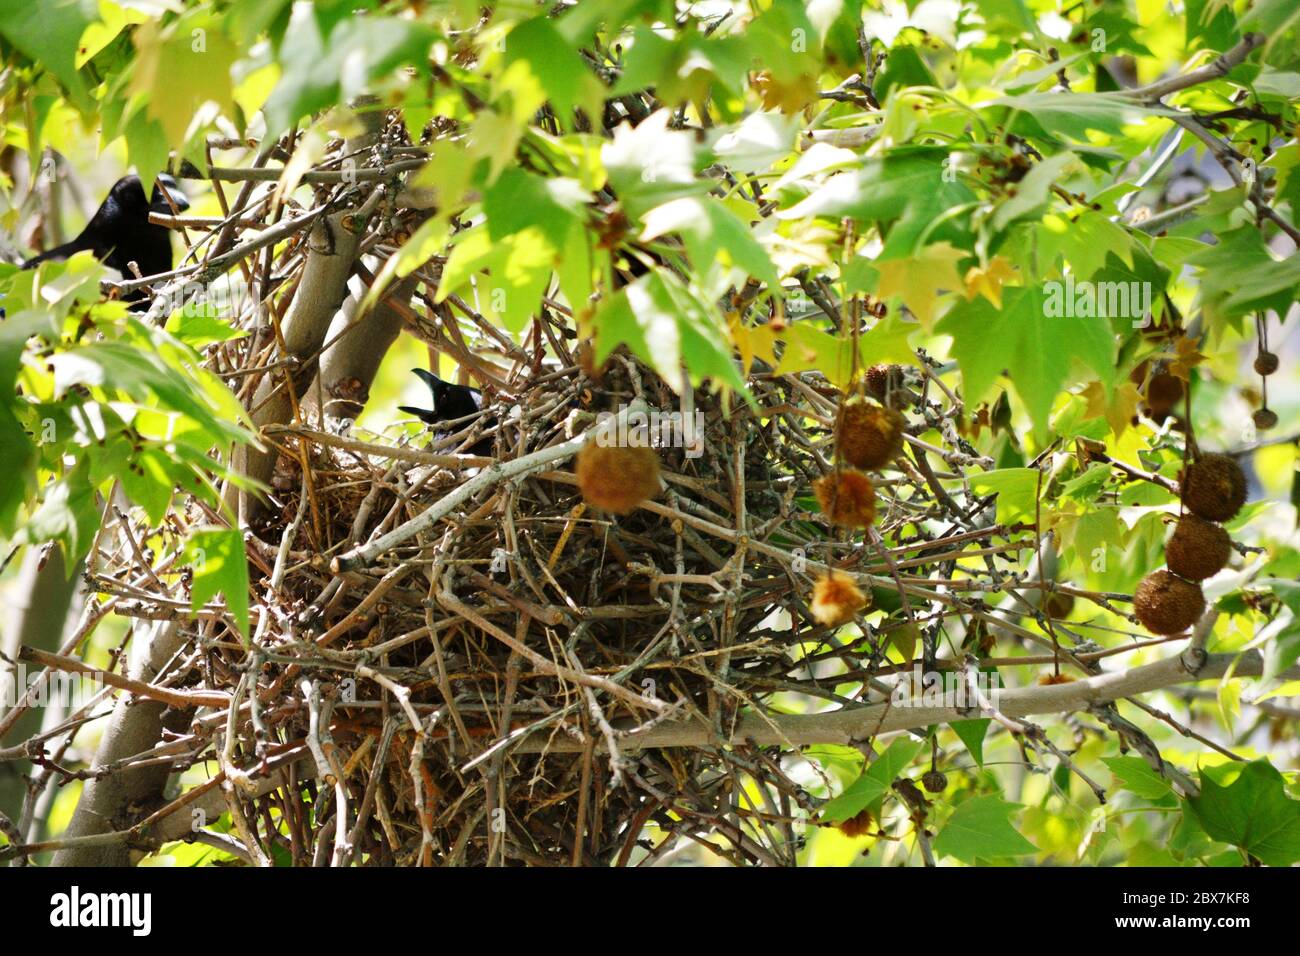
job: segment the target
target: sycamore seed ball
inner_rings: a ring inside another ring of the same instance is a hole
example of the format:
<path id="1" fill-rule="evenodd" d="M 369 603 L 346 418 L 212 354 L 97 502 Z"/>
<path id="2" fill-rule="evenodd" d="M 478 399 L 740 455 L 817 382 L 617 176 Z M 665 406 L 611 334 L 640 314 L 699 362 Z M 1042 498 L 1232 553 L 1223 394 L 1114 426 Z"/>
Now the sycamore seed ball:
<path id="1" fill-rule="evenodd" d="M 832 571 L 818 577 L 815 582 L 810 610 L 813 616 L 821 625 L 838 626 L 851 622 L 857 612 L 867 607 L 869 601 L 850 576 L 836 571 Z"/>
<path id="2" fill-rule="evenodd" d="M 853 469 L 842 469 L 816 480 L 813 485 L 815 494 L 822 510 L 832 523 L 851 528 L 868 528 L 873 523 L 875 515 L 875 498 L 874 487 L 868 475 Z"/>
<path id="3" fill-rule="evenodd" d="M 1231 551 L 1231 539 L 1222 527 L 1191 514 L 1186 514 L 1180 518 L 1166 546 L 1166 563 L 1171 571 L 1188 580 L 1199 581 L 1210 577 L 1217 573 L 1227 564 Z"/>
<path id="4" fill-rule="evenodd" d="M 1274 353 L 1265 351 L 1258 354 L 1254 362 L 1254 369 L 1260 376 L 1267 376 L 1276 372 L 1279 367 L 1279 357 Z"/>
<path id="5" fill-rule="evenodd" d="M 658 492 L 660 486 L 658 454 L 650 447 L 603 446 L 594 441 L 590 441 L 578 451 L 575 470 L 583 498 L 588 504 L 616 514 L 627 514 Z"/>
<path id="6" fill-rule="evenodd" d="M 1234 459 L 1227 455 L 1215 453 L 1205 455 L 1185 469 L 1181 481 L 1182 500 L 1187 510 L 1200 517 L 1213 521 L 1223 522 L 1231 519 L 1239 512 L 1246 500 L 1246 480 L 1243 471 Z"/>
<path id="7" fill-rule="evenodd" d="M 1174 410 L 1177 404 L 1184 398 L 1184 387 L 1182 381 L 1175 376 L 1166 372 L 1160 372 L 1152 376 L 1146 392 L 1146 400 L 1153 413 L 1160 414 L 1166 414 Z"/>
<path id="8" fill-rule="evenodd" d="M 1257 429 L 1261 431 L 1266 431 L 1275 427 L 1278 423 L 1278 417 L 1276 413 L 1270 409 L 1266 408 L 1257 409 L 1253 414 L 1252 419 Z"/>
<path id="9" fill-rule="evenodd" d="M 1180 633 L 1192 627 L 1205 611 L 1206 603 L 1200 586 L 1185 580 L 1166 570 L 1159 570 L 1149 574 L 1139 583 L 1134 596 L 1134 607 L 1137 618 L 1146 629 L 1157 635 L 1170 635 Z"/>
<path id="10" fill-rule="evenodd" d="M 835 432 L 837 452 L 843 462 L 855 468 L 869 470 L 881 469 L 901 453 L 907 421 L 900 412 L 855 397 L 844 402 L 837 415 Z"/>

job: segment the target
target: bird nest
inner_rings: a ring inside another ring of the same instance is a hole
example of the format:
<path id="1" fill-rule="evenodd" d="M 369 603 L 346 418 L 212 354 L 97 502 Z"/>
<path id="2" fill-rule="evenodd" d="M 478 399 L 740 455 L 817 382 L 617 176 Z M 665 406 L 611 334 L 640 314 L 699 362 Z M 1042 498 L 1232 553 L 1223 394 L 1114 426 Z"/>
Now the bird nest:
<path id="1" fill-rule="evenodd" d="M 247 644 L 217 618 L 198 621 L 192 639 L 207 657 L 186 690 L 228 694 L 230 705 L 192 726 L 195 762 L 218 750 L 241 837 L 297 861 L 381 865 L 638 863 L 694 841 L 737 863 L 791 863 L 799 844 L 798 821 L 815 818 L 828 782 L 776 733 L 764 743 L 736 734 L 740 716 L 868 706 L 871 676 L 898 671 L 885 652 L 905 628 L 932 644 L 959 601 L 926 605 L 926 568 L 952 558 L 951 500 L 923 450 L 875 474 L 876 524 L 856 531 L 830 525 L 811 492 L 816 479 L 836 470 L 833 433 L 840 392 L 817 373 L 777 374 L 760 366 L 746 381 L 753 398 L 697 390 L 679 399 L 651 369 L 620 351 L 599 371 L 546 359 L 539 345 L 535 361 L 488 392 L 496 459 L 455 455 L 481 438 L 488 416 L 432 446 L 410 432 L 363 437 L 317 420 L 266 429 L 279 454 L 268 519 L 248 541 L 255 627 Z M 685 409 L 685 440 L 659 447 L 662 490 L 627 515 L 612 515 L 584 503 L 569 458 L 584 432 L 629 402 L 635 408 Z M 959 465 L 975 454 L 958 433 L 959 408 L 929 372 L 896 368 L 870 380 L 889 404 L 908 410 L 908 432 L 947 436 L 944 447 L 920 445 Z M 847 629 L 819 622 L 809 608 L 814 578 L 840 568 L 886 615 Z M 1003 528 L 952 538 L 997 552 Z"/>

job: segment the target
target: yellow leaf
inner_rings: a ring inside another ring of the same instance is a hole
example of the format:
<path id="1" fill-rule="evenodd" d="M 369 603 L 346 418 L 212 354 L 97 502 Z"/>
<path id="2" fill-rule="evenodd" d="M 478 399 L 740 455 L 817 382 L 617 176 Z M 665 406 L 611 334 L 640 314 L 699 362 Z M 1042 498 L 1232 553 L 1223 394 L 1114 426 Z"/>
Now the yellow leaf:
<path id="1" fill-rule="evenodd" d="M 741 320 L 738 313 L 733 312 L 728 317 L 729 329 L 733 340 L 736 344 L 741 356 L 743 373 L 748 376 L 754 357 L 759 358 L 771 365 L 776 366 L 774 347 L 777 337 L 776 332 L 768 325 L 747 326 Z"/>
<path id="2" fill-rule="evenodd" d="M 916 258 L 873 262 L 880 273 L 876 294 L 879 298 L 898 296 L 928 331 L 933 320 L 935 300 L 940 291 L 963 289 L 963 282 L 956 268 L 956 262 L 967 255 L 947 242 L 940 242 L 924 248 Z"/>
<path id="3" fill-rule="evenodd" d="M 1118 437 L 1130 426 L 1140 400 L 1140 394 L 1135 384 L 1129 381 L 1113 390 L 1106 389 L 1100 382 L 1094 381 L 1087 386 L 1082 394 L 1087 403 L 1084 419 L 1105 417 L 1113 434 Z"/>
<path id="4" fill-rule="evenodd" d="M 847 389 L 851 383 L 853 367 L 851 341 L 837 337 L 817 329 L 804 321 L 790 326 L 785 335 L 786 347 L 775 373 L 779 375 L 811 370 L 821 371 L 831 383 L 842 389 Z"/>
<path id="5" fill-rule="evenodd" d="M 1176 357 L 1169 363 L 1168 372 L 1186 382 L 1190 380 L 1190 369 L 1206 360 L 1207 356 L 1197 351 L 1197 343 L 1190 337 L 1183 335 L 1176 340 L 1175 347 Z"/>
<path id="6" fill-rule="evenodd" d="M 1004 283 L 1016 277 L 1016 269 L 1009 260 L 1001 256 L 996 256 L 985 266 L 975 266 L 968 271 L 965 278 L 965 293 L 968 300 L 972 299 L 978 294 L 982 294 L 997 307 L 1001 309 L 1001 290 Z"/>
<path id="7" fill-rule="evenodd" d="M 206 11 L 195 11 L 163 27 L 157 20 L 147 20 L 135 29 L 133 37 L 138 53 L 130 92 L 144 94 L 147 101 L 147 114 L 161 124 L 169 142 L 177 148 L 184 144 L 191 123 L 206 102 L 215 102 L 228 116 L 233 115 L 231 69 L 237 53 L 236 47 L 221 31 L 219 21 Z"/>

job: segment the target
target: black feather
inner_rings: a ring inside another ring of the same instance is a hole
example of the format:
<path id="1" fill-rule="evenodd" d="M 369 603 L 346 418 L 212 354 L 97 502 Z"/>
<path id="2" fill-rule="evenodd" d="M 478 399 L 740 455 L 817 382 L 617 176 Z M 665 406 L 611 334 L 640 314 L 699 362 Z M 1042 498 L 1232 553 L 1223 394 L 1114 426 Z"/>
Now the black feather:
<path id="1" fill-rule="evenodd" d="M 446 382 L 427 370 L 417 368 L 412 370 L 429 388 L 433 405 L 432 410 L 400 405 L 399 410 L 415 416 L 431 426 L 453 422 L 457 423 L 449 429 L 435 430 L 435 439 L 441 440 L 473 424 L 472 417 L 482 414 L 484 400 L 481 391 L 467 386 Z M 483 436 L 468 449 L 469 454 L 486 457 L 493 454 L 493 441 L 491 436 Z M 484 426 L 490 428 L 496 424 L 495 416 L 490 416 Z"/>
<path id="2" fill-rule="evenodd" d="M 173 214 L 168 195 L 181 212 L 190 206 L 171 177 L 160 174 L 150 201 L 146 199 L 140 179 L 132 174 L 117 181 L 95 214 L 75 239 L 23 262 L 22 269 L 33 268 L 45 261 L 66 259 L 81 251 L 91 251 L 97 258 L 129 279 L 135 277 L 127 264 L 134 261 L 144 277 L 171 271 L 172 253 L 169 229 L 149 223 L 149 212 Z M 127 301 L 139 301 L 145 296 L 139 289 L 126 297 Z"/>

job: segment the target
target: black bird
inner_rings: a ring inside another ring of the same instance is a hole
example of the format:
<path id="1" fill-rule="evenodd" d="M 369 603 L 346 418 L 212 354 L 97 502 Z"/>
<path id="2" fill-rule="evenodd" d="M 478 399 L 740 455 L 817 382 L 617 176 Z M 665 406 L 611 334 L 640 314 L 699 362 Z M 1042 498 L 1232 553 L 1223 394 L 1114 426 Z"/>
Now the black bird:
<path id="1" fill-rule="evenodd" d="M 169 229 L 149 222 L 149 212 L 171 215 L 173 211 L 168 196 L 180 212 L 190 206 L 173 178 L 162 173 L 153 189 L 151 200 L 147 200 L 139 177 L 131 174 L 117 181 L 87 225 L 75 239 L 30 259 L 22 264 L 23 269 L 33 268 L 45 261 L 66 259 L 79 252 L 89 250 L 100 260 L 127 279 L 135 278 L 127 263 L 134 261 L 144 277 L 170 271 L 172 267 L 172 252 Z M 143 293 L 138 291 L 126 297 L 129 302 L 143 298 Z"/>
<path id="2" fill-rule="evenodd" d="M 481 391 L 467 386 L 446 382 L 427 370 L 417 368 L 412 370 L 429 388 L 432 396 L 433 409 L 424 409 L 407 406 L 399 406 L 399 410 L 415 416 L 431 426 L 468 418 L 482 413 L 484 400 Z M 467 450 L 470 455 L 489 457 L 493 455 L 493 440 L 491 435 L 480 438 Z M 435 431 L 435 439 L 440 440 L 469 426 L 472 422 L 464 421 L 449 430 Z M 490 428 L 496 424 L 496 417 L 490 417 L 484 426 Z"/>

